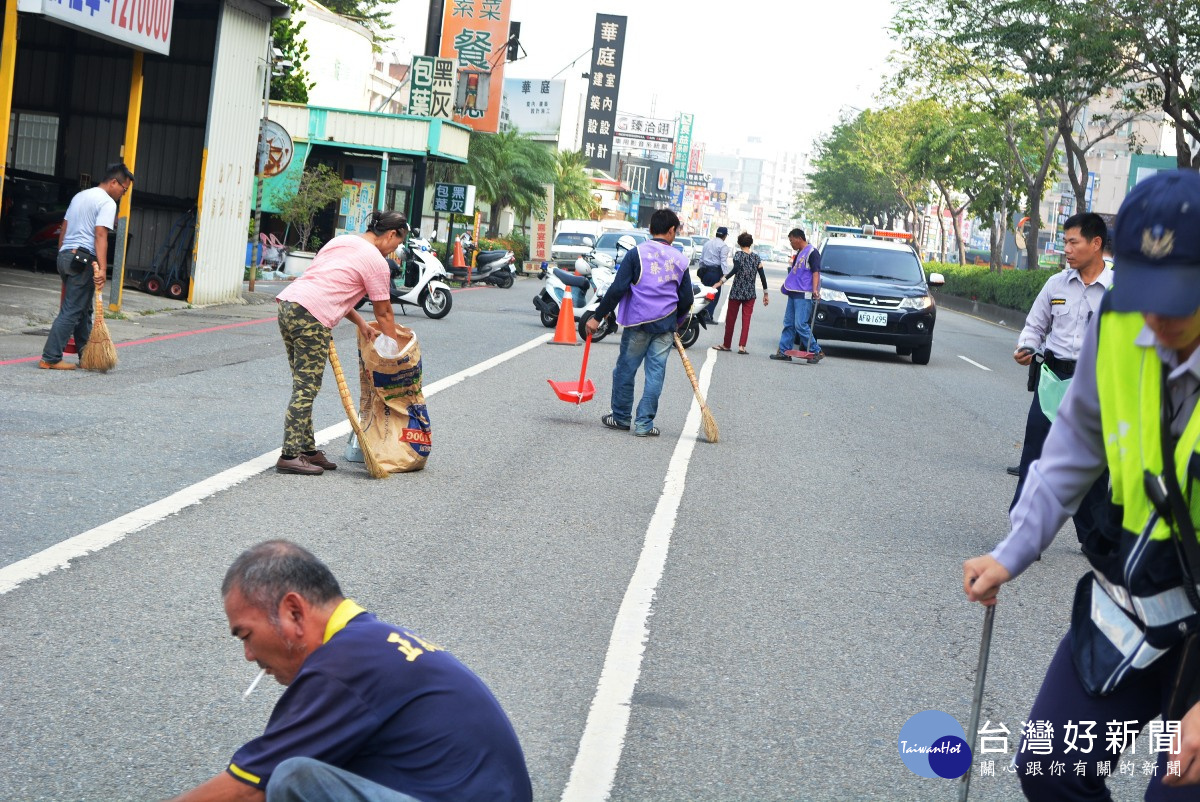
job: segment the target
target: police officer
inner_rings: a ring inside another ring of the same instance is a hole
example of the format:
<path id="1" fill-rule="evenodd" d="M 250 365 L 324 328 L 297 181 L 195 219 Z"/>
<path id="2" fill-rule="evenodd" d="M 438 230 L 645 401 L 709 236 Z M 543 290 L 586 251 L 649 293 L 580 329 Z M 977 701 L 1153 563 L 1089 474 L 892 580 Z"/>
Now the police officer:
<path id="1" fill-rule="evenodd" d="M 1200 174 L 1189 169 L 1160 173 L 1136 186 L 1123 203 L 1116 222 L 1114 283 L 1084 335 L 1072 381 L 1038 461 L 1031 465 L 1020 498 L 1011 513 L 1011 533 L 991 553 L 964 562 L 963 586 L 968 599 L 993 605 L 1000 586 L 1025 570 L 1048 545 L 1105 467 L 1111 472 L 1113 535 L 1084 549 L 1092 568 L 1078 583 L 1070 626 L 1049 667 L 1028 720 L 1050 722 L 1053 734 L 1052 754 L 1018 751 L 1017 769 L 1026 797 L 1036 800 L 1108 799 L 1102 762 L 1115 769 L 1122 748 L 1106 738 L 1107 722 L 1121 722 L 1135 731 L 1163 713 L 1176 691 L 1188 691 L 1197 671 L 1177 682 L 1176 673 L 1200 621 L 1183 554 L 1200 523 L 1200 511 L 1188 502 L 1200 473 L 1200 420 L 1195 408 L 1200 388 Z M 1174 715 L 1181 720 L 1181 734 L 1172 753 L 1158 752 L 1158 768 L 1148 784 L 1146 800 L 1197 799 L 1197 791 L 1177 786 L 1200 782 L 1200 705 L 1187 702 Z M 1189 514 L 1175 526 L 1168 498 L 1154 489 L 1171 483 L 1162 479 L 1164 445 L 1170 456 L 1168 467 L 1184 488 L 1175 498 Z M 1071 732 L 1082 733 L 1091 721 L 1095 738 L 1089 753 L 1080 751 L 1087 741 L 1070 742 Z M 1072 769 L 1063 773 L 1033 770 L 1032 761 L 1047 765 L 1059 760 Z M 1072 770 L 1079 761 L 1086 765 L 1082 776 Z"/>

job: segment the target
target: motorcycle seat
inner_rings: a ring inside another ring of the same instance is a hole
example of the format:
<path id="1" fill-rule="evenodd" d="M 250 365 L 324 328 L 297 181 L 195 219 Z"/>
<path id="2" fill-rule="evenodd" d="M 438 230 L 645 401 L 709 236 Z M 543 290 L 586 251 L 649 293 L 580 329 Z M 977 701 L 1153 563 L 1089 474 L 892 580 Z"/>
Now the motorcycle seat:
<path id="1" fill-rule="evenodd" d="M 477 261 L 490 261 L 500 259 L 507 255 L 508 251 L 503 250 L 480 251 L 477 256 Z"/>
<path id="2" fill-rule="evenodd" d="M 553 272 L 556 277 L 566 285 L 583 289 L 588 289 L 591 285 L 585 277 L 570 273 L 556 267 Z"/>

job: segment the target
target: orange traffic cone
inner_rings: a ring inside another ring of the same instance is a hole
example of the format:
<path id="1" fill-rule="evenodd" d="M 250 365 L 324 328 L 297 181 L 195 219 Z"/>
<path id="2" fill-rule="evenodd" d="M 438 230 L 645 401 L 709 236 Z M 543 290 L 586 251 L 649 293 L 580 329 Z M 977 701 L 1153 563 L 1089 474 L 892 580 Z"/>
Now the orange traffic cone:
<path id="1" fill-rule="evenodd" d="M 457 239 L 455 241 L 452 259 L 452 266 L 458 268 L 465 268 L 466 266 L 464 254 L 461 240 Z"/>
<path id="2" fill-rule="evenodd" d="M 573 310 L 573 303 L 569 286 L 565 291 L 560 307 L 555 335 L 552 342 L 556 344 L 577 345 L 576 328 Z"/>

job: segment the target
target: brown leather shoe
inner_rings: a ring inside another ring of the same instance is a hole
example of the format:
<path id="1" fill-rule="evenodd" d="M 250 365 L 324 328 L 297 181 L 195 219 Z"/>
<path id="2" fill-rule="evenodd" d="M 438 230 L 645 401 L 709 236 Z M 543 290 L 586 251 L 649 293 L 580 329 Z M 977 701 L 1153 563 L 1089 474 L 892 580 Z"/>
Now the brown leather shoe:
<path id="1" fill-rule="evenodd" d="M 47 362 L 43 360 L 39 360 L 38 367 L 39 369 L 60 370 L 75 370 L 77 366 L 72 363 L 68 363 L 64 361 L 54 362 Z"/>
<path id="2" fill-rule="evenodd" d="M 292 459 L 284 459 L 281 455 L 276 464 L 277 472 L 282 473 L 305 475 L 321 475 L 325 470 L 320 466 L 312 463 L 305 455 L 300 455 Z"/>
<path id="3" fill-rule="evenodd" d="M 315 454 L 303 454 L 302 456 L 312 464 L 320 467 L 325 470 L 336 470 L 338 465 L 327 459 L 323 451 L 318 450 Z"/>

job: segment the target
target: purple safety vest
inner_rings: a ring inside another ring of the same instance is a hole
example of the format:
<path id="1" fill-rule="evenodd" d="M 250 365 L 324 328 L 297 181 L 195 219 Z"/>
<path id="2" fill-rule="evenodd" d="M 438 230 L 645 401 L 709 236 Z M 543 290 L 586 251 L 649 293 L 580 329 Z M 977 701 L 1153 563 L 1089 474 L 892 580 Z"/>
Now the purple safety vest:
<path id="1" fill-rule="evenodd" d="M 660 320 L 674 313 L 679 304 L 678 281 L 687 274 L 688 262 L 686 257 L 670 245 L 656 240 L 648 240 L 637 245 L 641 268 L 639 279 L 631 285 L 630 290 L 621 300 L 618 307 L 617 318 L 619 325 L 627 327 Z"/>
<path id="2" fill-rule="evenodd" d="M 813 288 L 812 272 L 808 266 L 808 258 L 813 249 L 812 244 L 807 244 L 804 248 L 796 254 L 782 287 L 783 292 L 812 292 Z"/>

